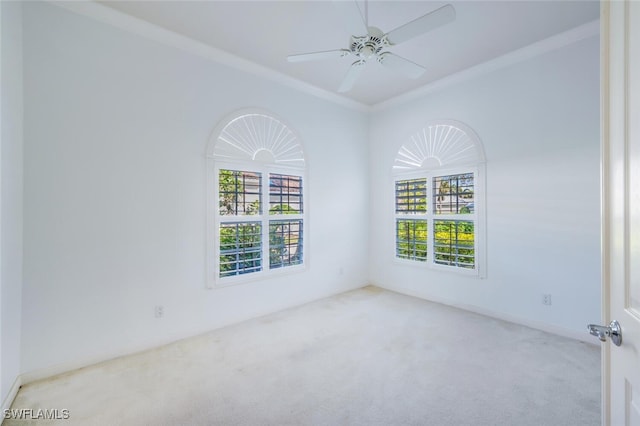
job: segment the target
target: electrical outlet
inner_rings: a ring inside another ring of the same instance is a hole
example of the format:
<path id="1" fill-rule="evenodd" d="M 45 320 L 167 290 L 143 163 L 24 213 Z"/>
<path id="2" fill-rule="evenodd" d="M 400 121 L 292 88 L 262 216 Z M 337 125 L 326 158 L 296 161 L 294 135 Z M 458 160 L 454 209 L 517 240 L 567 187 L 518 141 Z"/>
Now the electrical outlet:
<path id="1" fill-rule="evenodd" d="M 162 318 L 164 315 L 164 308 L 162 305 L 159 305 L 155 306 L 155 317 L 158 318 Z"/>
<path id="2" fill-rule="evenodd" d="M 552 303 L 551 294 L 543 294 L 542 301 L 543 304 L 546 305 L 552 305 Z"/>

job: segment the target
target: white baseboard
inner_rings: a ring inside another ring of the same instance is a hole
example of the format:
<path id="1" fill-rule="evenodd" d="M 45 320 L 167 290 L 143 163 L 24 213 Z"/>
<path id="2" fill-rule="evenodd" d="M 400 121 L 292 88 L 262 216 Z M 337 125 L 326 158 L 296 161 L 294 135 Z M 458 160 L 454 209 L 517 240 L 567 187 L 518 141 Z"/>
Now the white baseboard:
<path id="1" fill-rule="evenodd" d="M 543 322 L 527 319 L 504 313 L 492 311 L 482 308 L 470 305 L 452 305 L 452 306 L 486 316 L 517 324 L 525 326 L 546 332 L 597 346 L 599 346 L 600 341 L 595 341 L 586 331 L 586 325 L 585 328 L 585 332 L 579 332 L 569 329 L 548 324 Z"/>
<path id="2" fill-rule="evenodd" d="M 2 403 L 2 413 L 4 413 L 4 410 L 10 409 L 11 406 L 19 390 L 22 385 L 22 377 L 18 376 L 15 380 L 6 397 Z M 5 416 L 0 416 L 0 426 L 3 422 Z"/>
<path id="3" fill-rule="evenodd" d="M 101 354 L 100 356 L 89 357 L 81 359 L 59 363 L 54 365 L 22 373 L 21 376 L 21 384 L 29 384 L 37 381 L 46 380 L 62 374 L 69 373 L 84 368 L 100 364 L 124 357 L 130 356 L 170 344 L 182 339 L 170 339 L 151 345 L 138 345 L 129 349 L 127 352 L 113 352 Z"/>
<path id="4" fill-rule="evenodd" d="M 560 336 L 579 341 L 596 346 L 600 346 L 600 342 L 594 339 L 587 332 L 585 326 L 585 332 L 578 332 L 574 330 L 549 324 L 544 322 L 532 320 L 501 312 L 491 310 L 473 305 L 464 304 L 431 295 L 425 295 L 405 289 L 400 289 L 388 287 L 376 284 L 371 284 L 384 289 L 419 298 L 444 305 L 460 309 L 493 318 L 521 325 Z"/>
<path id="5" fill-rule="evenodd" d="M 62 363 L 32 371 L 26 372 L 21 375 L 22 381 L 25 385 L 34 382 L 44 380 L 66 373 L 106 361 L 108 358 L 103 359 L 96 359 Z"/>

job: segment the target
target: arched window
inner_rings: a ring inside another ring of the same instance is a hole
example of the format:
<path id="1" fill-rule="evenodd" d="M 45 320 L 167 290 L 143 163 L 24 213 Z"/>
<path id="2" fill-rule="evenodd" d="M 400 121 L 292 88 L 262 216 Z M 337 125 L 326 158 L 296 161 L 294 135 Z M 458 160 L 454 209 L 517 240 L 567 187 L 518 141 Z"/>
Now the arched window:
<path id="1" fill-rule="evenodd" d="M 461 123 L 453 121 L 439 121 L 430 123 L 407 140 L 398 151 L 393 165 L 395 196 L 395 256 L 398 261 L 457 271 L 480 276 L 485 276 L 486 251 L 485 246 L 484 198 L 485 190 L 485 156 L 480 140 L 470 128 Z"/>
<path id="2" fill-rule="evenodd" d="M 226 119 L 216 128 L 209 142 L 207 153 L 208 207 L 208 282 L 210 287 L 230 284 L 270 275 L 277 272 L 298 270 L 304 267 L 306 224 L 305 163 L 303 149 L 295 132 L 281 120 L 268 113 L 258 110 L 243 110 Z"/>

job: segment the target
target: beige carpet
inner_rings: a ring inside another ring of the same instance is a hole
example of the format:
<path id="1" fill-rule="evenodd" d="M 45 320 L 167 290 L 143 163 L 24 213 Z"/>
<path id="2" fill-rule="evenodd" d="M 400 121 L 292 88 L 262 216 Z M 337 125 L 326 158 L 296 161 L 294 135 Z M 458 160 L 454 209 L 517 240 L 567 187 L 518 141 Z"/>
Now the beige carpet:
<path id="1" fill-rule="evenodd" d="M 12 408 L 69 410 L 69 419 L 53 422 L 40 420 L 30 424 L 97 425 L 508 425 L 600 425 L 600 353 L 598 347 L 372 287 L 368 287 L 208 333 L 161 348 L 109 362 L 22 387 Z M 4 425 L 25 425 L 25 421 L 5 421 Z"/>

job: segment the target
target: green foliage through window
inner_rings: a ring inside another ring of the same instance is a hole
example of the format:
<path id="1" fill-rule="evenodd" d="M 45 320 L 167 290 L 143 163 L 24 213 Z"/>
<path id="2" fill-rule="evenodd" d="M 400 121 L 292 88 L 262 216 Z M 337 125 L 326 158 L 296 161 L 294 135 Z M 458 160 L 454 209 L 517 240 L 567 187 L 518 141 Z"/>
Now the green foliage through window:
<path id="1" fill-rule="evenodd" d="M 262 226 L 260 222 L 235 222 L 221 224 L 219 229 L 220 235 L 220 277 L 230 276 L 255 272 L 262 270 Z"/>
<path id="2" fill-rule="evenodd" d="M 396 181 L 396 187 L 395 191 L 396 195 L 396 213 L 425 213 L 427 209 L 427 179 L 422 178 L 418 179 Z"/>
<path id="3" fill-rule="evenodd" d="M 403 259 L 426 261 L 427 257 L 427 220 L 402 219 L 396 220 L 396 256 Z"/>
<path id="4" fill-rule="evenodd" d="M 433 191 L 435 199 L 435 206 L 436 214 L 469 214 L 474 212 L 474 177 L 473 173 L 460 174 L 445 176 L 438 176 L 433 179 L 434 182 Z"/>
<path id="5" fill-rule="evenodd" d="M 434 259 L 435 263 L 473 269 L 475 266 L 475 242 L 474 223 L 470 221 L 456 221 L 434 220 Z"/>
<path id="6" fill-rule="evenodd" d="M 219 209 L 220 215 L 256 215 L 261 213 L 262 190 L 262 177 L 260 173 L 221 169 L 219 172 L 219 186 L 218 190 L 219 200 Z"/>
<path id="7" fill-rule="evenodd" d="M 287 266 L 301 264 L 303 257 L 303 243 L 303 220 L 273 220 L 269 222 L 269 246 L 270 268 L 279 268 Z"/>

